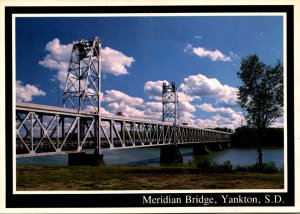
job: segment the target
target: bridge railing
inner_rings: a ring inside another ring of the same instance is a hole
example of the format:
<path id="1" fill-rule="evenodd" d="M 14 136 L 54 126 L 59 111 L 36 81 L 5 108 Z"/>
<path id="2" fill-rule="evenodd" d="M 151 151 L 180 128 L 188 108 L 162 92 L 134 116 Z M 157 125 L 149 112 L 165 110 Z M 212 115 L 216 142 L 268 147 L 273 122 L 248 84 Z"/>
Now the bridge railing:
<path id="1" fill-rule="evenodd" d="M 222 142 L 230 140 L 230 133 L 204 129 L 182 125 L 174 127 L 172 124 L 164 122 L 114 116 L 109 116 L 101 115 L 100 130 L 97 130 L 98 124 L 97 116 L 88 112 L 83 112 L 79 114 L 75 110 L 49 106 L 25 103 L 17 103 L 16 108 L 16 151 L 17 155 L 35 155 L 39 153 L 52 152 L 60 153 L 61 152 L 70 152 L 74 151 L 79 152 L 86 149 L 92 149 L 96 148 L 97 136 L 100 135 L 101 139 L 101 149 L 110 149 L 130 147 L 140 147 L 165 145 L 174 143 L 181 144 L 199 143 Z"/>

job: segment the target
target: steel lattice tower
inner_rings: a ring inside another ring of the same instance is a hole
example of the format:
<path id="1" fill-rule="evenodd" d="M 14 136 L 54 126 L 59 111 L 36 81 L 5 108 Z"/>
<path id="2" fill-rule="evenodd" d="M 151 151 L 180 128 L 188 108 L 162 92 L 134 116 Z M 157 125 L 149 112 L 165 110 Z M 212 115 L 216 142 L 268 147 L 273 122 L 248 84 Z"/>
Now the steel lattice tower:
<path id="1" fill-rule="evenodd" d="M 179 116 L 178 111 L 178 97 L 177 88 L 174 82 L 172 82 L 171 85 L 167 85 L 166 83 L 163 83 L 162 98 L 163 109 L 162 110 L 162 121 L 169 121 L 173 122 L 174 125 L 178 125 L 178 120 Z"/>
<path id="2" fill-rule="evenodd" d="M 73 45 L 67 77 L 64 93 L 63 104 L 64 108 L 69 106 L 80 111 L 88 106 L 91 106 L 93 113 L 98 114 L 100 110 L 100 95 L 101 73 L 101 56 L 100 58 L 101 43 L 100 38 L 96 37 L 92 40 L 88 41 L 83 39 Z"/>

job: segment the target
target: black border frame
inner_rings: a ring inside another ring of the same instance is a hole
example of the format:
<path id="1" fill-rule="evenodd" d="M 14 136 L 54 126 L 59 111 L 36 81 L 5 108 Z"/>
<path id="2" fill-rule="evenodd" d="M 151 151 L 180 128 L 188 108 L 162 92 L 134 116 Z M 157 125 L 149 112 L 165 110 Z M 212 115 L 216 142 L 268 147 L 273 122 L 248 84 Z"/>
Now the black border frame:
<path id="1" fill-rule="evenodd" d="M 183 199 L 187 194 L 192 196 L 203 195 L 206 197 L 213 197 L 219 204 L 207 205 L 214 207 L 228 206 L 228 204 L 222 204 L 222 199 L 220 193 L 161 193 L 157 194 L 143 193 L 109 194 L 95 194 L 95 193 L 80 195 L 82 194 L 13 194 L 13 155 L 12 143 L 14 138 L 12 131 L 14 127 L 12 121 L 13 116 L 12 97 L 13 90 L 12 85 L 12 15 L 17 14 L 57 14 L 61 13 L 68 14 L 76 14 L 84 12 L 85 14 L 94 13 L 189 13 L 234 13 L 240 12 L 244 13 L 255 12 L 271 13 L 276 12 L 286 13 L 286 40 L 287 48 L 286 52 L 287 56 L 287 117 L 287 148 L 287 163 L 288 179 L 287 192 L 273 192 L 245 193 L 240 192 L 230 193 L 225 193 L 231 197 L 243 196 L 254 197 L 263 202 L 259 204 L 234 204 L 229 206 L 242 207 L 257 206 L 295 206 L 295 180 L 294 121 L 294 5 L 241 5 L 202 6 L 196 5 L 194 6 L 92 6 L 87 6 L 81 7 L 77 6 L 67 7 L 43 7 L 39 6 L 29 7 L 24 6 L 16 7 L 9 6 L 5 7 L 5 128 L 6 176 L 6 208 L 13 208 L 90 208 L 153 207 L 196 207 L 205 206 L 202 204 L 161 204 L 157 205 L 153 204 L 142 204 L 143 196 L 149 196 L 158 197 L 163 196 L 180 197 Z M 282 202 L 269 204 L 264 203 L 266 194 L 272 197 L 278 195 L 282 198 Z"/>

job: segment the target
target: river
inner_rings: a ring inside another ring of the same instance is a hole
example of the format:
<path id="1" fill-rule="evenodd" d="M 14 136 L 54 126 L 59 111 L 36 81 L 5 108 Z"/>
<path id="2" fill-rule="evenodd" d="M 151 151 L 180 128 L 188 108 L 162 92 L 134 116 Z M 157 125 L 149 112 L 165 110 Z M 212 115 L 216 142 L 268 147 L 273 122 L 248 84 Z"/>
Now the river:
<path id="1" fill-rule="evenodd" d="M 148 165 L 153 166 L 160 165 L 160 147 L 149 147 L 147 148 L 124 149 L 108 150 L 103 151 L 105 164 L 109 166 L 110 165 L 129 165 L 133 166 Z M 229 160 L 233 166 L 239 165 L 244 166 L 256 163 L 257 157 L 257 149 L 253 148 L 236 148 L 226 149 L 222 151 L 212 151 L 209 155 L 201 156 L 193 156 L 192 152 L 192 148 L 180 148 L 184 163 L 191 161 L 196 158 L 207 158 L 210 160 L 219 164 L 223 164 L 227 160 Z M 17 158 L 17 164 L 32 164 L 63 165 L 68 165 L 68 157 L 65 153 L 61 155 L 52 155 L 31 157 L 27 157 Z M 284 152 L 283 148 L 263 148 L 263 162 L 274 162 L 277 167 L 283 168 L 284 164 Z"/>

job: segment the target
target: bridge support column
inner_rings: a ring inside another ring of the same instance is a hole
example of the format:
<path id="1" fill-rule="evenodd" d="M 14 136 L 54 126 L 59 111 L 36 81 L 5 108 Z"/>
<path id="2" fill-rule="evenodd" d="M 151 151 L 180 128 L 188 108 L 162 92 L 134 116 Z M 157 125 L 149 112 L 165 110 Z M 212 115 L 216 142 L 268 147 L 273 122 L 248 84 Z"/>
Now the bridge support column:
<path id="1" fill-rule="evenodd" d="M 225 142 L 221 144 L 223 149 L 227 149 L 231 148 L 230 142 Z"/>
<path id="2" fill-rule="evenodd" d="M 163 146 L 161 147 L 160 160 L 161 163 L 183 163 L 183 160 L 181 154 L 177 145 L 166 145 L 168 146 Z"/>
<path id="3" fill-rule="evenodd" d="M 76 166 L 85 165 L 96 166 L 105 165 L 103 157 L 103 154 L 96 154 L 98 153 L 91 154 L 87 154 L 83 152 L 79 152 L 81 153 L 69 153 L 68 156 L 68 165 L 71 166 Z"/>
<path id="4" fill-rule="evenodd" d="M 210 152 L 206 146 L 206 145 L 201 143 L 200 145 L 200 143 L 193 146 L 193 155 L 206 155 L 210 154 Z"/>
<path id="5" fill-rule="evenodd" d="M 222 151 L 223 149 L 222 145 L 218 142 L 214 142 L 216 143 L 211 143 L 210 148 L 212 151 Z"/>

